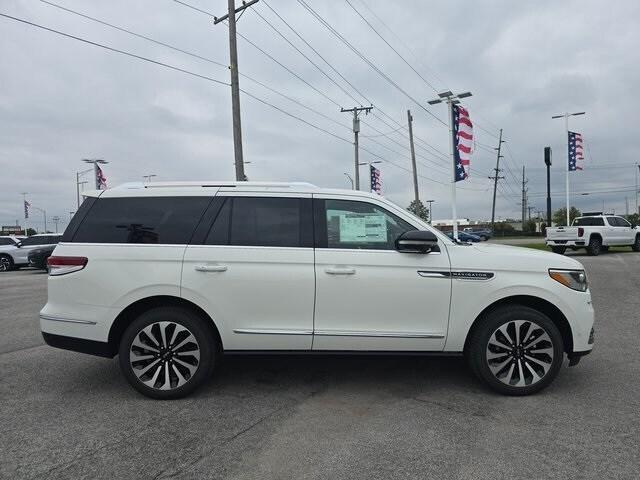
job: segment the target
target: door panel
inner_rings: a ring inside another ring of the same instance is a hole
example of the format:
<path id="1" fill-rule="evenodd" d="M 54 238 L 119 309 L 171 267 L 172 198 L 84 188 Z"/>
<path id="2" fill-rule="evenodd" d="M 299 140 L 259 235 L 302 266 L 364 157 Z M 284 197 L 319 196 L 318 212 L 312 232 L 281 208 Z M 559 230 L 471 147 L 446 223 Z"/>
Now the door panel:
<path id="1" fill-rule="evenodd" d="M 316 231 L 325 238 L 317 238 L 316 259 L 316 299 L 313 350 L 439 351 L 443 349 L 448 322 L 451 288 L 450 265 L 444 242 L 440 246 L 441 251 L 428 254 L 400 253 L 392 248 L 399 232 L 416 228 L 389 211 L 386 203 L 374 204 L 371 210 L 365 205 L 350 206 L 350 202 L 335 202 L 329 197 L 326 202 L 314 199 L 316 215 Z M 326 248 L 324 245 L 341 246 L 346 248 Z"/>
<path id="2" fill-rule="evenodd" d="M 310 194 L 305 198 L 274 194 L 235 194 L 221 193 L 216 197 L 224 199 L 208 233 L 200 245 L 190 245 L 185 252 L 182 279 L 182 296 L 200 304 L 212 317 L 220 332 L 225 350 L 307 350 L 311 349 L 313 326 L 313 310 L 315 291 L 314 259 Z"/>

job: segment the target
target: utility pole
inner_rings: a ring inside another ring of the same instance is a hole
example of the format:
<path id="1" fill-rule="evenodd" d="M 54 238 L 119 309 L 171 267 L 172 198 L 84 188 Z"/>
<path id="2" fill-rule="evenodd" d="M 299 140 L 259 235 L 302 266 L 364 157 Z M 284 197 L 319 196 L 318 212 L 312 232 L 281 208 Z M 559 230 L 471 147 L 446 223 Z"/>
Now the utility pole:
<path id="1" fill-rule="evenodd" d="M 492 230 L 494 229 L 495 217 L 496 198 L 497 190 L 497 184 L 499 179 L 504 179 L 504 176 L 499 176 L 500 169 L 499 164 L 501 156 L 501 144 L 505 142 L 502 139 L 502 134 L 503 130 L 500 128 L 499 137 L 499 141 L 497 149 L 497 157 L 495 171 L 495 175 L 492 177 L 491 175 L 489 178 L 494 180 L 493 200 L 492 204 L 491 225 Z"/>
<path id="2" fill-rule="evenodd" d="M 52 219 L 53 223 L 54 221 L 55 229 L 55 233 L 58 233 L 58 224 L 60 220 L 60 217 L 58 216 L 53 216 Z"/>
<path id="3" fill-rule="evenodd" d="M 524 229 L 526 218 L 527 199 L 526 196 L 526 184 L 527 182 L 525 178 L 525 167 L 523 164 L 522 185 L 522 229 L 524 232 Z"/>
<path id="4" fill-rule="evenodd" d="M 240 7 L 236 9 L 235 4 L 235 0 L 228 0 L 228 13 L 220 17 L 214 17 L 214 25 L 228 19 L 230 58 L 230 65 L 229 67 L 231 79 L 232 109 L 232 115 L 236 180 L 239 181 L 246 181 L 246 177 L 244 171 L 244 164 L 242 146 L 241 119 L 240 108 L 240 96 L 238 66 L 237 49 L 236 20 L 236 13 L 242 12 L 250 6 L 258 2 L 260 0 L 253 0 L 245 3 Z"/>
<path id="5" fill-rule="evenodd" d="M 410 146 L 412 165 L 413 178 L 414 190 L 414 199 L 417 204 L 419 201 L 419 191 L 418 182 L 416 161 L 414 145 L 412 125 L 413 118 L 409 109 L 407 111 L 409 136 Z"/>
<path id="6" fill-rule="evenodd" d="M 533 206 L 528 206 L 527 204 L 528 216 L 528 221 L 532 220 L 531 219 L 531 211 L 536 208 Z"/>
<path id="7" fill-rule="evenodd" d="M 355 155 L 354 159 L 355 175 L 355 190 L 360 190 L 359 161 L 359 143 L 358 136 L 360 129 L 360 124 L 359 115 L 362 110 L 367 114 L 373 109 L 373 105 L 368 107 L 355 107 L 348 109 L 341 108 L 341 112 L 353 112 L 353 122 L 354 144 L 354 151 Z"/>

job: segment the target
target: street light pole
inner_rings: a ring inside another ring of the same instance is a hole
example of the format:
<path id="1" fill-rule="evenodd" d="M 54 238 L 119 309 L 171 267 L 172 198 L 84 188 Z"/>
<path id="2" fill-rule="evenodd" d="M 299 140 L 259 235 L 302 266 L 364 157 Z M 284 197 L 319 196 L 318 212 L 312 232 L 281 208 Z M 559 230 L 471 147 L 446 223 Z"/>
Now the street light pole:
<path id="1" fill-rule="evenodd" d="M 444 102 L 448 105 L 449 128 L 450 132 L 449 151 L 451 159 L 452 170 L 451 189 L 453 234 L 453 238 L 457 243 L 458 239 L 458 227 L 456 205 L 456 171 L 455 152 L 456 132 L 454 132 L 454 118 L 453 106 L 461 101 L 460 99 L 472 96 L 471 92 L 466 92 L 458 94 L 454 94 L 450 91 L 446 91 L 438 94 L 439 98 L 428 101 L 428 104 L 433 105 Z"/>
<path id="2" fill-rule="evenodd" d="M 579 112 L 571 113 L 565 112 L 565 113 L 557 115 L 551 117 L 552 119 L 565 118 L 565 140 L 567 143 L 567 155 L 569 155 L 568 136 L 569 138 L 569 127 L 568 118 L 571 116 L 576 116 L 583 115 L 587 112 Z M 566 218 L 567 226 L 571 225 L 570 224 L 570 205 L 569 182 L 569 171 L 568 158 L 567 156 L 566 175 Z"/>
<path id="3" fill-rule="evenodd" d="M 344 175 L 347 177 L 351 184 L 351 188 L 353 191 L 354 187 L 354 183 L 353 179 L 349 174 L 345 172 Z"/>
<path id="4" fill-rule="evenodd" d="M 434 201 L 436 200 L 426 200 L 426 204 L 427 202 L 429 205 L 429 223 L 431 226 L 433 218 L 432 209 L 432 203 L 436 202 Z"/>

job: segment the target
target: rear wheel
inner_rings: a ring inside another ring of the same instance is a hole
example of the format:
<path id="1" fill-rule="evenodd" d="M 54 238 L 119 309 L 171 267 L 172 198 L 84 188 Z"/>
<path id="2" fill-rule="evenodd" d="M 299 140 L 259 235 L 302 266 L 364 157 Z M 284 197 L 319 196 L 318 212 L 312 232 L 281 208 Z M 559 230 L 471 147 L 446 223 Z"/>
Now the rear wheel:
<path id="1" fill-rule="evenodd" d="M 566 247 L 560 246 L 552 246 L 551 249 L 553 252 L 554 253 L 559 254 L 561 255 L 565 253 L 566 249 Z"/>
<path id="2" fill-rule="evenodd" d="M 14 269 L 14 265 L 13 260 L 9 255 L 0 255 L 0 271 L 9 271 Z"/>
<path id="3" fill-rule="evenodd" d="M 159 399 L 173 399 L 183 397 L 191 393 L 208 379 L 214 367 L 216 347 L 215 340 L 200 318 L 191 312 L 177 307 L 160 307 L 145 312 L 132 322 L 123 335 L 119 350 L 119 362 L 124 375 L 133 387 L 148 397 Z"/>
<path id="4" fill-rule="evenodd" d="M 467 357 L 471 368 L 477 376 L 491 388 L 500 393 L 510 395 L 525 395 L 538 392 L 550 384 L 557 375 L 563 361 L 563 344 L 561 335 L 555 324 L 545 315 L 531 308 L 522 306 L 506 306 L 498 309 L 490 313 L 479 327 L 474 330 L 469 339 Z"/>
<path id="5" fill-rule="evenodd" d="M 598 256 L 600 253 L 602 249 L 602 240 L 598 237 L 592 237 L 589 242 L 587 249 L 587 253 L 592 256 Z"/>
<path id="6" fill-rule="evenodd" d="M 632 250 L 635 252 L 640 252 L 640 235 L 639 233 L 636 237 L 634 244 L 632 246 Z"/>

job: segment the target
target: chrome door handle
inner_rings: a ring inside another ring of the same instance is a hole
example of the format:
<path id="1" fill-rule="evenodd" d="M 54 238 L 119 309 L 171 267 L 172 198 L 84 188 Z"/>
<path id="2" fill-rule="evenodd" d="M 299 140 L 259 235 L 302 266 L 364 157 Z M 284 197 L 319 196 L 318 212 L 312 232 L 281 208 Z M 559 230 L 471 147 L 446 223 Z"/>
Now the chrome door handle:
<path id="1" fill-rule="evenodd" d="M 227 271 L 228 267 L 224 265 L 197 265 L 196 267 L 195 265 L 195 270 L 201 272 L 222 272 Z"/>
<path id="2" fill-rule="evenodd" d="M 329 267 L 325 269 L 326 274 L 339 275 L 352 275 L 356 273 L 356 272 L 355 268 L 347 268 L 333 267 Z"/>

